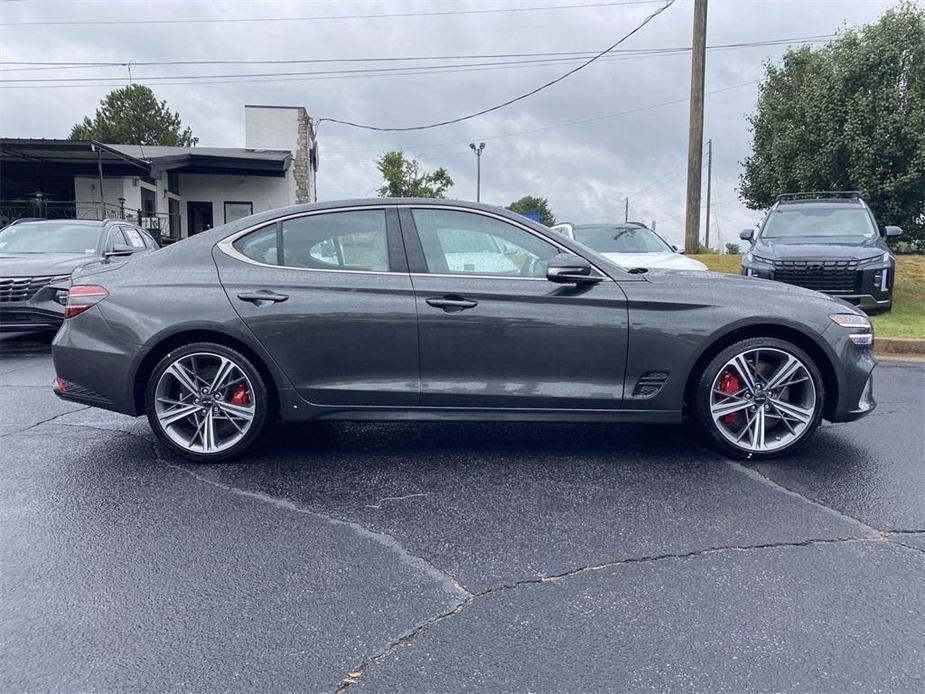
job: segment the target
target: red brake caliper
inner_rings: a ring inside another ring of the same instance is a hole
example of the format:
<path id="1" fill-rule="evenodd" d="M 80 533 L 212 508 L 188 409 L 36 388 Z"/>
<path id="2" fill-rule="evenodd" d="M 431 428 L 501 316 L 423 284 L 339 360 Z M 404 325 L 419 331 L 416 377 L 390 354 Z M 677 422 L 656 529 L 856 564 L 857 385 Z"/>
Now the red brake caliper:
<path id="1" fill-rule="evenodd" d="M 732 395 L 740 390 L 741 386 L 738 376 L 734 373 L 727 370 L 721 376 L 718 384 L 718 388 L 721 392 Z M 727 426 L 731 426 L 736 419 L 736 413 L 731 413 L 720 417 L 721 422 Z"/>
<path id="2" fill-rule="evenodd" d="M 245 384 L 239 384 L 233 388 L 229 398 L 229 402 L 235 405 L 247 405 L 250 401 L 249 392 Z"/>

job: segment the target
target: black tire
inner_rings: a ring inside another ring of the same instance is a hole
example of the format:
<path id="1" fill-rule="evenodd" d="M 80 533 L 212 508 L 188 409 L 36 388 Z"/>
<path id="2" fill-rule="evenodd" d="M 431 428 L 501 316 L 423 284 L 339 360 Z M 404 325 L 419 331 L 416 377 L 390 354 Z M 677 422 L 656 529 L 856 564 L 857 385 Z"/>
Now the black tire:
<path id="1" fill-rule="evenodd" d="M 185 458 L 198 462 L 216 462 L 230 459 L 241 454 L 258 439 L 265 427 L 270 403 L 265 382 L 259 371 L 248 358 L 239 352 L 222 344 L 209 342 L 197 342 L 173 349 L 160 360 L 151 373 L 145 386 L 145 407 L 150 427 L 162 444 L 170 450 Z M 216 355 L 228 359 L 244 373 L 250 382 L 249 398 L 253 398 L 254 412 L 250 425 L 243 437 L 228 448 L 212 453 L 207 453 L 190 450 L 177 443 L 168 435 L 157 416 L 155 406 L 157 384 L 166 370 L 177 360 L 183 357 L 200 353 Z"/>
<path id="2" fill-rule="evenodd" d="M 721 351 L 711 360 L 698 379 L 694 405 L 694 415 L 699 431 L 714 448 L 727 455 L 741 459 L 763 460 L 787 455 L 802 446 L 820 424 L 826 396 L 822 376 L 814 360 L 803 350 L 792 343 L 780 339 L 756 337 L 742 340 L 731 345 Z M 720 371 L 738 354 L 755 349 L 779 350 L 787 353 L 802 362 L 812 381 L 815 397 L 814 409 L 811 419 L 793 440 L 785 445 L 770 451 L 756 451 L 734 444 L 723 435 L 711 412 L 712 390 Z"/>

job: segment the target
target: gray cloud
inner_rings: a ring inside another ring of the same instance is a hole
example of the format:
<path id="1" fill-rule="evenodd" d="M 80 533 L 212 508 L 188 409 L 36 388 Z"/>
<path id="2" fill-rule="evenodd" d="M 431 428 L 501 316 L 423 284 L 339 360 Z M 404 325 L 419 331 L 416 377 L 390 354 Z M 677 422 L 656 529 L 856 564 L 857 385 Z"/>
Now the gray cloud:
<path id="1" fill-rule="evenodd" d="M 684 102 L 579 125 L 557 127 L 530 134 L 498 137 L 686 98 L 689 87 L 689 54 L 600 61 L 559 85 L 504 110 L 464 123 L 419 133 L 370 133 L 325 122 L 320 131 L 322 161 L 318 189 L 322 198 L 367 196 L 380 184 L 373 161 L 384 149 L 403 148 L 429 167 L 445 166 L 456 180 L 452 196 L 474 199 L 475 162 L 466 142 L 485 140 L 482 200 L 501 205 L 526 194 L 546 195 L 559 219 L 604 220 L 622 216 L 624 197 L 630 196 L 630 217 L 658 221 L 658 228 L 677 242 L 682 236 L 688 105 Z M 0 61 L 87 61 L 331 58 L 595 50 L 608 45 L 652 11 L 653 4 L 481 15 L 328 21 L 165 25 L 0 27 Z M 155 92 L 177 110 L 205 146 L 239 146 L 243 141 L 244 103 L 306 105 L 314 117 L 328 116 L 384 125 L 410 125 L 451 117 L 505 100 L 565 71 L 557 65 L 432 75 L 348 79 L 259 80 L 245 83 L 153 85 Z M 371 0 L 346 3 L 165 1 L 154 4 L 111 1 L 53 2 L 0 2 L 1 21 L 62 20 L 332 15 L 567 4 L 557 0 L 474 0 L 389 3 Z M 842 26 L 874 21 L 892 2 L 804 2 L 712 0 L 707 43 L 721 44 L 833 33 Z M 745 115 L 755 107 L 755 84 L 707 97 L 704 135 L 714 139 L 713 226 L 729 241 L 759 217 L 736 202 L 735 184 L 749 141 Z M 0 131 L 6 137 L 65 137 L 73 123 L 93 111 L 109 87 L 0 89 Z M 764 59 L 779 59 L 783 46 L 710 52 L 707 62 L 707 91 L 759 79 Z M 652 48 L 690 45 L 692 2 L 680 0 L 621 48 Z M 313 70 L 335 65 L 135 67 L 132 75 L 141 83 L 146 76 Z M 2 72 L 2 78 L 99 76 L 125 82 L 125 68 L 80 71 Z"/>

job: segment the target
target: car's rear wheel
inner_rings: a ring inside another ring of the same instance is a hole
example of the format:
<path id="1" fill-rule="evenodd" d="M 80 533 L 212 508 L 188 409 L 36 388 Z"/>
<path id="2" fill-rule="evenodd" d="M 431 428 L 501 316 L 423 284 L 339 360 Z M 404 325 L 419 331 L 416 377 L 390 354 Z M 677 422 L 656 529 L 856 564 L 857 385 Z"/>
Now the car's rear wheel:
<path id="1" fill-rule="evenodd" d="M 792 451 L 804 442 L 817 427 L 821 419 L 825 394 L 821 374 L 811 357 L 794 344 L 774 338 L 751 338 L 736 343 L 721 351 L 709 364 L 699 380 L 696 397 L 696 415 L 702 428 L 718 448 L 737 457 L 758 459 L 776 457 Z"/>
<path id="2" fill-rule="evenodd" d="M 195 343 L 171 351 L 154 367 L 146 387 L 146 410 L 151 428 L 162 442 L 170 449 L 185 457 L 202 462 L 224 460 L 240 454 L 257 439 L 266 421 L 268 401 L 265 383 L 259 372 L 247 358 L 235 350 L 216 343 Z"/>

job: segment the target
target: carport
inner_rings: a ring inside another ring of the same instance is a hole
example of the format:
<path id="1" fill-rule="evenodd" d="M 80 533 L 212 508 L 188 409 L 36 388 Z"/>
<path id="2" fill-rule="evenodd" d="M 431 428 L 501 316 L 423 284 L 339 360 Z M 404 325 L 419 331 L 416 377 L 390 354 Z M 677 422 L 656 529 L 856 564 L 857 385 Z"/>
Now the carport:
<path id="1" fill-rule="evenodd" d="M 97 218 L 122 216 L 118 206 L 105 202 L 102 196 L 104 176 L 130 176 L 151 180 L 151 165 L 147 162 L 119 151 L 112 146 L 94 141 L 80 141 L 1 138 L 0 143 L 0 224 L 22 217 L 30 216 L 54 218 Z M 97 200 L 78 199 L 75 188 L 75 177 L 97 177 L 100 182 Z"/>

